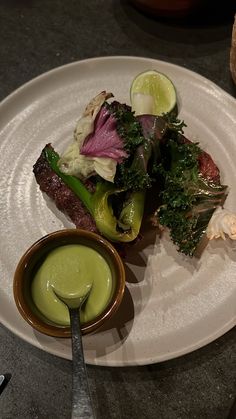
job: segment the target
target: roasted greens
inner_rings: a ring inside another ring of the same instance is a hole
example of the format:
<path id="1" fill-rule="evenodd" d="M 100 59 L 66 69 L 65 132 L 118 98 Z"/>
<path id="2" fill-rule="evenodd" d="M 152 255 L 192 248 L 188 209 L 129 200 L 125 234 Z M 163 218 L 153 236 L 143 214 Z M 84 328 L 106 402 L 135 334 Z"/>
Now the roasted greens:
<path id="1" fill-rule="evenodd" d="M 156 168 L 156 175 L 161 185 L 161 190 L 160 195 L 161 201 L 161 205 L 157 211 L 158 218 L 161 225 L 167 227 L 170 231 L 170 235 L 174 243 L 182 253 L 192 256 L 205 232 L 212 215 L 215 209 L 223 204 L 226 197 L 226 193 L 227 187 L 207 177 L 199 171 L 199 160 L 201 157 L 202 151 L 197 144 L 186 142 L 182 142 L 182 136 L 172 136 L 170 132 L 166 139 L 165 137 L 161 144 L 161 161 Z"/>
<path id="2" fill-rule="evenodd" d="M 62 156 L 58 155 L 50 145 L 46 146 L 43 151 L 44 156 L 51 168 L 64 183 L 70 188 L 83 204 L 95 222 L 98 231 L 112 242 L 132 242 L 138 237 L 143 219 L 146 196 L 151 193 L 158 205 L 155 209 L 154 217 L 160 226 L 169 230 L 171 238 L 179 251 L 189 256 L 193 256 L 205 232 L 210 219 L 216 208 L 222 206 L 227 194 L 227 187 L 220 183 L 219 171 L 211 157 L 200 148 L 199 144 L 190 142 L 183 134 L 185 123 L 171 114 L 156 117 L 152 115 L 143 115 L 136 117 L 129 106 L 115 101 L 108 103 L 107 99 L 113 95 L 102 92 L 86 109 L 75 130 L 74 141 Z M 86 179 L 90 180 L 93 186 L 92 190 L 86 186 Z"/>

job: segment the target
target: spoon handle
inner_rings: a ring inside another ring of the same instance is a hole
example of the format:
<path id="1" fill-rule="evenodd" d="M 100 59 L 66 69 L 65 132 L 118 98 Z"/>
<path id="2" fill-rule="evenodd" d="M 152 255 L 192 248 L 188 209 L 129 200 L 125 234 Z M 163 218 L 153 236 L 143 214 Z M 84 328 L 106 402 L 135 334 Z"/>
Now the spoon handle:
<path id="1" fill-rule="evenodd" d="M 73 371 L 72 394 L 72 419 L 90 419 L 88 418 L 94 419 L 94 417 L 91 400 L 89 392 L 88 381 L 85 363 L 84 358 L 80 324 L 78 309 L 69 309 L 70 315 L 72 338 L 72 365 Z"/>

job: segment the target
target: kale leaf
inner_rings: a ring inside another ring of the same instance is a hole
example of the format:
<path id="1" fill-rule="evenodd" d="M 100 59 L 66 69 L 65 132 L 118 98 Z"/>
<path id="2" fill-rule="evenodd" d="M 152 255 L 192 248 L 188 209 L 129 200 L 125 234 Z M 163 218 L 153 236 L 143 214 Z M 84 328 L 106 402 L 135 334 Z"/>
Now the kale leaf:
<path id="1" fill-rule="evenodd" d="M 128 153 L 129 157 L 117 165 L 116 173 L 114 182 L 116 186 L 120 188 L 131 189 L 134 191 L 148 189 L 151 185 L 152 181 L 147 169 L 148 161 L 151 155 L 151 146 L 145 138 L 143 134 L 142 127 L 140 123 L 128 105 L 114 101 L 111 103 L 106 103 L 105 105 L 117 120 L 117 131 L 124 143 L 124 148 Z"/>
<path id="2" fill-rule="evenodd" d="M 182 143 L 177 135 L 171 138 L 167 138 L 162 142 L 161 149 L 161 163 L 155 167 L 155 172 L 157 177 L 161 183 L 161 199 L 162 203 L 157 212 L 158 219 L 161 225 L 168 227 L 172 240 L 177 247 L 179 251 L 192 257 L 205 232 L 211 217 L 214 211 L 218 206 L 222 205 L 226 197 L 226 186 L 216 183 L 209 179 L 203 177 L 199 170 L 199 163 L 198 158 L 202 151 L 198 145 L 190 142 Z"/>

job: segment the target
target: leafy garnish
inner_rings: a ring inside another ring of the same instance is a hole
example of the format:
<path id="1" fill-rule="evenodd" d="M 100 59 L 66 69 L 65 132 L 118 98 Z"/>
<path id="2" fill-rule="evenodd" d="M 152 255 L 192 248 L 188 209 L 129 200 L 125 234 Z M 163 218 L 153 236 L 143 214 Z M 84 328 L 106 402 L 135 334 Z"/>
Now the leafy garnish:
<path id="1" fill-rule="evenodd" d="M 148 173 L 145 173 L 139 169 L 139 168 L 132 165 L 129 167 L 125 165 L 127 164 L 121 164 L 117 166 L 117 167 L 115 179 L 115 184 L 119 187 L 125 186 L 126 189 L 139 190 L 147 189 L 147 188 L 151 187 L 151 179 Z"/>
<path id="2" fill-rule="evenodd" d="M 121 104 L 114 100 L 111 104 L 106 103 L 106 106 L 116 119 L 117 123 L 117 131 L 121 137 L 124 143 L 124 146 L 128 153 L 131 154 L 135 151 L 138 146 L 144 143 L 145 140 L 143 135 L 141 126 L 134 114 L 129 106 L 125 104 Z"/>
<path id="3" fill-rule="evenodd" d="M 117 165 L 115 178 L 114 181 L 115 185 L 120 188 L 131 189 L 134 191 L 148 189 L 151 185 L 151 179 L 147 169 L 147 165 L 151 155 L 150 145 L 147 142 L 143 134 L 142 127 L 129 106 L 128 106 L 115 101 L 110 104 L 106 104 L 107 109 L 113 114 L 117 122 L 117 131 L 124 142 L 125 151 L 126 149 L 129 154 L 129 158 L 123 160 L 123 162 Z"/>
<path id="4" fill-rule="evenodd" d="M 180 133 L 182 133 L 184 132 L 183 128 L 187 126 L 183 120 L 178 119 L 174 113 L 166 113 L 168 114 L 164 114 L 163 116 L 166 121 L 168 125 L 170 130 Z"/>
<path id="5" fill-rule="evenodd" d="M 167 139 L 162 145 L 161 151 L 162 161 L 156 168 L 157 175 L 162 182 L 161 191 L 161 196 L 162 204 L 157 212 L 160 224 L 167 227 L 170 231 L 171 238 L 181 252 L 187 255 L 193 256 L 199 242 L 205 232 L 210 219 L 215 209 L 224 202 L 226 195 L 226 186 L 214 183 L 208 179 L 205 179 L 199 171 L 199 166 L 198 157 L 202 151 L 197 144 L 191 143 L 179 143 L 178 140 Z"/>

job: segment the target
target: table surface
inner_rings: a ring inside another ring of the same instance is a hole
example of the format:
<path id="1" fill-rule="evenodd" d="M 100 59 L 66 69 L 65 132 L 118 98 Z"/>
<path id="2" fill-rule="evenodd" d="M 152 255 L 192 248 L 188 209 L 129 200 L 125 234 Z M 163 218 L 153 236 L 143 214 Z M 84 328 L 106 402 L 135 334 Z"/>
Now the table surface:
<path id="1" fill-rule="evenodd" d="M 92 0 L 88 1 L 76 0 L 21 0 L 2 0 L 0 4 L 0 100 L 18 87 L 34 77 L 60 65 L 86 58 L 111 55 L 128 55 L 150 57 L 178 64 L 194 71 L 208 78 L 235 97 L 236 91 L 230 76 L 229 65 L 229 56 L 234 10 L 219 11 L 215 16 L 209 11 L 197 18 L 186 21 L 170 21 L 152 18 L 133 8 L 128 2 L 115 0 Z M 97 418 L 117 418 L 222 419 L 227 418 L 236 393 L 236 327 L 216 341 L 190 354 L 163 363 L 140 367 L 119 368 L 88 366 L 88 377 Z M 22 418 L 27 419 L 56 418 L 70 418 L 71 401 L 71 362 L 46 353 L 23 341 L 1 325 L 0 365 L 2 373 L 10 373 L 12 377 L 0 397 L 0 418 L 5 419 Z"/>

